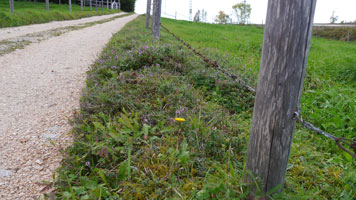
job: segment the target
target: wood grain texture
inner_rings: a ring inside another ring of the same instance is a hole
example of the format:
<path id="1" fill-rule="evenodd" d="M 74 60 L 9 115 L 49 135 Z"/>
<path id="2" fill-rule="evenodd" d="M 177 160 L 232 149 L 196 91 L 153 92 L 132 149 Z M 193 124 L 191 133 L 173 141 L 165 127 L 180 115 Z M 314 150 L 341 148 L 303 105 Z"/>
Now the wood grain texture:
<path id="1" fill-rule="evenodd" d="M 299 111 L 299 105 L 306 69 L 307 58 L 309 51 L 316 0 L 268 0 L 268 7 L 259 77 L 254 109 L 252 125 L 246 163 L 246 169 L 262 181 L 264 193 L 279 185 L 283 185 L 289 157 L 293 134 L 295 126 L 294 112 Z M 247 182 L 252 183 L 252 178 L 246 174 Z"/>
<path id="2" fill-rule="evenodd" d="M 154 0 L 153 7 L 152 25 L 152 34 L 155 39 L 159 40 L 160 38 L 160 30 L 161 16 L 161 12 L 162 0 Z"/>
<path id="3" fill-rule="evenodd" d="M 147 0 L 146 16 L 146 22 L 145 26 L 147 30 L 148 29 L 150 24 L 151 7 L 151 4 L 152 0 Z"/>

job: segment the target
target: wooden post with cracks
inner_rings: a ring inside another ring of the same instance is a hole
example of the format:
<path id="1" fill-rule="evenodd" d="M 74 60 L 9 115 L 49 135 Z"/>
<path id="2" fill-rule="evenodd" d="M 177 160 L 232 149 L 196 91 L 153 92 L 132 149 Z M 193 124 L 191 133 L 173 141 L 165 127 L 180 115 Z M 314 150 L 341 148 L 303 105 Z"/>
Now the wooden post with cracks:
<path id="1" fill-rule="evenodd" d="M 262 183 L 261 188 L 262 192 L 266 192 L 277 187 L 282 187 L 278 191 L 282 190 L 284 182 L 296 119 L 295 120 L 294 113 L 299 110 L 299 106 L 306 69 L 307 60 L 311 39 L 316 0 L 269 0 L 268 4 L 267 19 L 265 27 L 262 55 L 256 96 L 255 100 L 253 117 L 245 170 L 246 183 L 253 184 L 256 177 Z"/>
<path id="2" fill-rule="evenodd" d="M 146 26 L 145 24 L 146 29 L 149 29 L 150 22 L 151 10 L 151 4 L 152 0 L 147 0 L 146 16 Z"/>
<path id="3" fill-rule="evenodd" d="M 152 34 L 155 39 L 159 40 L 160 38 L 160 30 L 161 16 L 161 12 L 162 0 L 154 0 L 153 3 L 153 8 L 152 25 Z"/>

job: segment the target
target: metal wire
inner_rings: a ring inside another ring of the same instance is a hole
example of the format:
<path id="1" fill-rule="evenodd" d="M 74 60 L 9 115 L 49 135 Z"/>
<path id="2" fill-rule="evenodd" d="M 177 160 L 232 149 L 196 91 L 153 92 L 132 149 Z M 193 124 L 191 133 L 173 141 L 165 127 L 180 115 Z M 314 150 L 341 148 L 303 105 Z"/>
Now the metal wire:
<path id="1" fill-rule="evenodd" d="M 306 128 L 326 137 L 327 138 L 335 142 L 338 147 L 342 150 L 346 152 L 356 159 L 356 141 L 341 137 L 341 138 L 330 134 L 323 131 L 319 128 L 315 127 L 312 123 L 305 121 L 300 117 L 300 113 L 295 111 L 294 115 L 298 122 L 299 122 Z M 237 82 L 246 89 L 254 94 L 256 94 L 256 90 L 245 82 L 238 76 L 227 71 L 221 68 L 221 66 L 215 61 L 213 61 L 202 54 L 195 49 L 190 45 L 170 31 L 170 30 L 161 24 L 161 27 L 170 34 L 177 40 L 183 44 L 206 62 Z M 351 148 L 355 153 L 352 152 L 344 146 L 347 146 Z"/>
<path id="2" fill-rule="evenodd" d="M 323 131 L 319 128 L 315 127 L 314 125 L 309 122 L 303 120 L 300 116 L 299 112 L 295 112 L 294 115 L 298 122 L 300 122 L 304 127 L 308 129 L 316 132 L 319 134 L 324 136 L 329 139 L 334 141 L 339 148 L 344 151 L 351 155 L 352 157 L 356 159 L 356 154 L 352 152 L 344 146 L 349 146 L 355 153 L 356 151 L 356 141 L 355 141 L 345 138 L 342 137 L 340 138 L 330 134 Z"/>
<path id="3" fill-rule="evenodd" d="M 190 50 L 197 55 L 203 59 L 203 61 L 214 67 L 221 72 L 231 78 L 242 86 L 249 91 L 254 94 L 256 93 L 256 90 L 252 87 L 250 86 L 237 75 L 231 73 L 221 67 L 216 61 L 212 61 L 212 60 L 208 58 L 204 55 L 199 52 L 190 45 L 170 31 L 170 30 L 161 24 L 161 27 L 166 31 L 171 34 L 174 38 L 183 44 Z"/>

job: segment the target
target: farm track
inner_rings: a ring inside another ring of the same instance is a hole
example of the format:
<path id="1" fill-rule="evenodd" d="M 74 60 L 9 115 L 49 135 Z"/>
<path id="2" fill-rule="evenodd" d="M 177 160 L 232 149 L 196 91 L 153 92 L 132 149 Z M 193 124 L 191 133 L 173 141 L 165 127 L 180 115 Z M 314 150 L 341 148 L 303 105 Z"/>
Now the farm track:
<path id="1" fill-rule="evenodd" d="M 53 29 L 62 28 L 68 26 L 74 26 L 85 23 L 93 22 L 105 19 L 108 19 L 112 17 L 119 16 L 124 14 L 126 13 L 120 12 L 122 13 L 118 13 L 109 15 L 96 16 L 75 20 L 59 21 L 55 21 L 47 23 L 41 24 L 36 24 L 18 27 L 2 28 L 0 30 L 0 41 L 21 36 L 38 32 L 47 31 Z"/>
<path id="2" fill-rule="evenodd" d="M 60 150 L 65 148 L 71 141 L 71 137 L 67 134 L 71 128 L 68 121 L 73 115 L 73 111 L 79 108 L 79 102 L 81 91 L 84 85 L 87 71 L 103 48 L 111 38 L 112 34 L 117 32 L 127 23 L 138 16 L 132 15 L 127 17 L 120 18 L 101 24 L 68 32 L 58 36 L 49 38 L 38 43 L 32 43 L 22 49 L 0 56 L 0 152 L 0 200 L 15 199 L 33 199 L 38 198 L 41 192 L 48 192 L 48 190 L 41 191 L 46 185 L 42 181 L 51 181 L 54 170 L 59 166 L 61 159 Z M 46 24 L 40 24 L 44 31 L 53 29 L 53 22 Z M 60 22 L 62 27 L 71 26 L 70 21 Z M 24 29 L 24 34 L 29 34 L 28 29 Z M 14 32 L 15 38 L 22 35 Z M 0 33 L 1 37 L 6 39 L 1 33 L 4 29 L 0 29 Z M 25 27 L 16 27 L 20 29 Z"/>
<path id="3" fill-rule="evenodd" d="M 119 14 L 108 15 L 97 17 L 92 17 L 88 19 L 84 19 L 68 21 L 67 25 L 61 21 L 62 22 L 51 22 L 46 26 L 43 24 L 37 24 L 28 26 L 12 28 L 0 29 L 0 38 L 4 38 L 6 39 L 0 40 L 0 56 L 5 54 L 10 53 L 18 49 L 22 49 L 26 46 L 32 43 L 38 43 L 44 40 L 46 40 L 52 37 L 58 36 L 64 33 L 71 31 L 93 26 L 97 24 L 104 23 L 113 20 L 117 18 L 123 17 L 130 14 L 121 13 L 117 13 Z M 10 36 L 12 32 L 13 36 Z"/>

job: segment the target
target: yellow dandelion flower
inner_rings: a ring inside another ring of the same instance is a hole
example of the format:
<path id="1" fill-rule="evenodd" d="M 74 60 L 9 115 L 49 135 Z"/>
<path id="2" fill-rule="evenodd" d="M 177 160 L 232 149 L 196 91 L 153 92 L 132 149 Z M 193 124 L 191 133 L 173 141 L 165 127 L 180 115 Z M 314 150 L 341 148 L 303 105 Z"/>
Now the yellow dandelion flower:
<path id="1" fill-rule="evenodd" d="M 178 122 L 182 122 L 187 121 L 183 118 L 176 118 L 174 119 Z"/>

